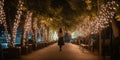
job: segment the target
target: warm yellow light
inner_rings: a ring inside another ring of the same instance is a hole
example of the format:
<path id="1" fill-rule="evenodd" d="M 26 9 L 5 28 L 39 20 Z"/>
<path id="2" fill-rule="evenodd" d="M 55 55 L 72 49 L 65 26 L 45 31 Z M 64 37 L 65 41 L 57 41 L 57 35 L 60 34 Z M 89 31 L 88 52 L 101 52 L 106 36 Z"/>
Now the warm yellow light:
<path id="1" fill-rule="evenodd" d="M 93 1 L 90 0 L 85 0 L 86 3 L 89 4 Z"/>
<path id="2" fill-rule="evenodd" d="M 87 10 L 91 10 L 92 8 L 93 7 L 89 4 L 86 8 Z"/>
<path id="3" fill-rule="evenodd" d="M 53 21 L 52 17 L 51 19 L 50 17 L 50 21 Z"/>
<path id="4" fill-rule="evenodd" d="M 117 20 L 118 21 L 120 21 L 120 15 L 118 15 L 115 17 Z"/>

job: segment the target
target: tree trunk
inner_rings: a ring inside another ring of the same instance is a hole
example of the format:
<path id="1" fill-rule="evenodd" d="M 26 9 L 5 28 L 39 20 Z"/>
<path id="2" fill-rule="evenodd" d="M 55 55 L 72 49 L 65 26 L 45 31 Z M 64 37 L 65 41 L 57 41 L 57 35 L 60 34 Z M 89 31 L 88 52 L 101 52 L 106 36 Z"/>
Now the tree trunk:
<path id="1" fill-rule="evenodd" d="M 4 24 L 3 23 L 6 35 L 6 40 L 8 44 L 8 32 L 6 22 L 6 20 Z"/>
<path id="2" fill-rule="evenodd" d="M 25 34 L 26 36 L 25 31 L 23 27 L 22 33 L 21 44 L 22 47 L 26 46 L 25 45 Z"/>
<path id="3" fill-rule="evenodd" d="M 112 28 L 114 36 L 114 37 L 118 37 L 119 35 L 119 30 L 114 20 L 113 20 L 112 24 Z"/>

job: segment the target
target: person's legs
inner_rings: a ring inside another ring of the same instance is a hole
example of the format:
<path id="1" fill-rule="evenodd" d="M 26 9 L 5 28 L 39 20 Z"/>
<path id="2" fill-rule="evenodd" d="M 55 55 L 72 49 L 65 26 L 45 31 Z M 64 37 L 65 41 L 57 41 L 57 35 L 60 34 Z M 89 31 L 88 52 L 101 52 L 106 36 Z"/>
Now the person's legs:
<path id="1" fill-rule="evenodd" d="M 60 49 L 61 52 L 62 50 L 62 45 L 59 45 Z"/>

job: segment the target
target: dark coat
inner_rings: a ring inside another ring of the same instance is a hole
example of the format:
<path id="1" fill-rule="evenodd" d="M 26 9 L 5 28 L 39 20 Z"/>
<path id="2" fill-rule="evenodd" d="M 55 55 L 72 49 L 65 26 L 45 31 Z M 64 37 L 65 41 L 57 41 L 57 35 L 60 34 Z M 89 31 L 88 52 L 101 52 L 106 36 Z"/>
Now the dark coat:
<path id="1" fill-rule="evenodd" d="M 64 45 L 64 38 L 63 37 L 59 37 L 58 41 L 58 45 Z"/>

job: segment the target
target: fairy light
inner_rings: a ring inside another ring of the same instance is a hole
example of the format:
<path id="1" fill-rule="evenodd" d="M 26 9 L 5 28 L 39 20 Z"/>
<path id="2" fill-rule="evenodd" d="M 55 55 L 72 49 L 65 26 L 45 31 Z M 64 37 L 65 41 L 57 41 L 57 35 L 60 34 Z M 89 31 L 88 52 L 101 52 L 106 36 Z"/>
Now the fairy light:
<path id="1" fill-rule="evenodd" d="M 2 24 L 6 22 L 5 14 L 4 11 L 3 6 L 4 8 L 4 0 L 1 0 L 0 3 L 0 24 Z"/>
<path id="2" fill-rule="evenodd" d="M 109 23 L 111 23 L 115 14 L 115 10 L 116 10 L 118 6 L 119 5 L 115 3 L 117 2 L 113 1 L 111 2 L 107 2 L 107 4 L 105 4 L 101 5 L 98 16 L 97 17 L 95 20 L 91 21 L 88 23 L 85 22 L 85 21 L 81 24 L 84 26 L 79 27 L 77 27 L 81 29 L 82 30 L 78 32 L 82 32 L 82 35 L 87 36 L 91 34 L 95 34 L 104 29 L 105 27 L 106 29 L 109 25 Z"/>
<path id="3" fill-rule="evenodd" d="M 37 18 L 34 18 L 33 25 L 33 43 L 36 44 L 37 32 L 38 27 L 37 24 Z"/>
<path id="4" fill-rule="evenodd" d="M 8 43 L 8 34 L 6 22 L 6 18 L 5 13 L 3 8 L 4 6 L 4 0 L 1 0 L 0 3 L 0 24 L 3 24 L 5 30 L 6 36 L 6 40 Z"/>
<path id="5" fill-rule="evenodd" d="M 25 42 L 26 42 L 29 40 L 25 37 L 27 36 L 28 37 L 30 32 L 31 32 L 31 27 L 32 23 L 31 25 L 32 19 L 32 12 L 28 11 L 27 12 L 25 21 L 24 28 L 23 37 L 22 42 L 22 46 L 25 46 Z M 27 33 L 28 35 L 26 35 Z"/>
<path id="6" fill-rule="evenodd" d="M 23 2 L 20 0 L 19 0 L 17 13 L 15 17 L 15 19 L 12 31 L 12 36 L 11 45 L 14 46 L 14 41 L 15 43 L 17 29 L 19 25 L 20 19 L 22 14 L 22 10 Z"/>

